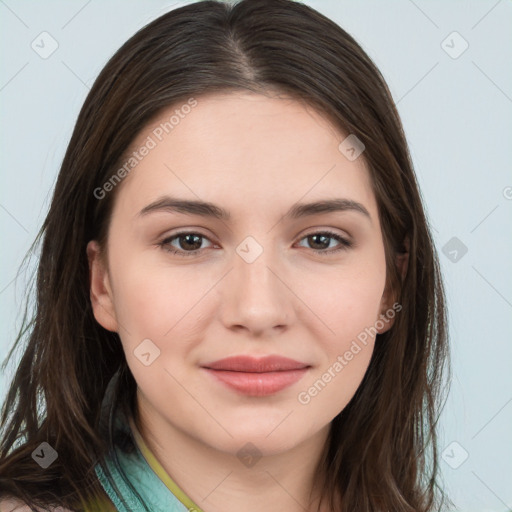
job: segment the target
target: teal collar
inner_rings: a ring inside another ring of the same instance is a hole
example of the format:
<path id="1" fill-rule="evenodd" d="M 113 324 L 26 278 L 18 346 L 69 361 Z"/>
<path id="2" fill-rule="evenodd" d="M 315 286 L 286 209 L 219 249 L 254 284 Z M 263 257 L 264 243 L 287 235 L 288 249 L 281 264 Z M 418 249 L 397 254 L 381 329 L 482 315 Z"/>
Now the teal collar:
<path id="1" fill-rule="evenodd" d="M 101 435 L 108 440 L 109 449 L 104 461 L 98 463 L 95 467 L 96 475 L 108 496 L 119 512 L 194 512 L 186 506 L 173 494 L 152 469 L 138 447 L 131 429 L 129 420 L 131 416 L 129 409 L 125 402 L 121 402 L 116 398 L 120 396 L 118 384 L 119 375 L 117 372 L 109 384 L 102 403 L 100 426 Z"/>

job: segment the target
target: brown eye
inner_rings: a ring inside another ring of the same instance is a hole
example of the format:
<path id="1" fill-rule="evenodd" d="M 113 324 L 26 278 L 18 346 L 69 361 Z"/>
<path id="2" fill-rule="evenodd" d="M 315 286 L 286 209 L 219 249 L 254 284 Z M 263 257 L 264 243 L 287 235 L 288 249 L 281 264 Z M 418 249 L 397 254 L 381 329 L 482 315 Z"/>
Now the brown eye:
<path id="1" fill-rule="evenodd" d="M 341 250 L 347 250 L 354 244 L 335 233 L 327 231 L 323 231 L 309 234 L 301 240 L 306 240 L 311 249 L 317 253 L 327 255 L 335 253 Z M 330 250 L 328 250 L 332 240 L 338 241 L 338 247 Z"/>
<path id="2" fill-rule="evenodd" d="M 198 233 L 192 232 L 182 232 L 167 238 L 159 244 L 164 250 L 182 256 L 191 256 L 195 255 L 201 251 L 202 240 L 208 240 L 206 237 Z M 176 240 L 178 243 L 178 247 L 177 247 L 171 243 Z"/>

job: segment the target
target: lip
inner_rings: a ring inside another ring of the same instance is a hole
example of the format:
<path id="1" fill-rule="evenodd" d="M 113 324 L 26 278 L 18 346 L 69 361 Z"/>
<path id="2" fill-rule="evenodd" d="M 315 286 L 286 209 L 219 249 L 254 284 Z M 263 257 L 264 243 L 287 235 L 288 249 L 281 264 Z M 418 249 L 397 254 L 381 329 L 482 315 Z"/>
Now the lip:
<path id="1" fill-rule="evenodd" d="M 240 355 L 226 358 L 202 365 L 203 370 L 228 387 L 248 396 L 267 396 L 278 392 L 294 384 L 304 376 L 311 366 L 289 358 L 274 355 L 256 358 L 256 357 Z"/>

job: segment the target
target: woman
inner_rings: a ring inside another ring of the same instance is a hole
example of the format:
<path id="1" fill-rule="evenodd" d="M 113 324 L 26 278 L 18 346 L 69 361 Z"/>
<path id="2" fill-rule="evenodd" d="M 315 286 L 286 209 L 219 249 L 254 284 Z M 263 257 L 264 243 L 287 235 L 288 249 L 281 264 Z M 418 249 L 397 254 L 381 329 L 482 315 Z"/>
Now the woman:
<path id="1" fill-rule="evenodd" d="M 128 40 L 102 70 L 83 105 L 62 165 L 48 215 L 35 242 L 42 239 L 35 316 L 21 331 L 16 342 L 28 341 L 2 411 L 0 490 L 4 508 L 15 502 L 42 509 L 62 506 L 69 510 L 180 510 L 434 511 L 444 506 L 437 480 L 436 422 L 440 411 L 443 370 L 447 365 L 446 313 L 441 275 L 401 123 L 383 76 L 351 36 L 310 7 L 287 0 L 244 0 L 238 3 L 197 2 L 162 15 Z"/>

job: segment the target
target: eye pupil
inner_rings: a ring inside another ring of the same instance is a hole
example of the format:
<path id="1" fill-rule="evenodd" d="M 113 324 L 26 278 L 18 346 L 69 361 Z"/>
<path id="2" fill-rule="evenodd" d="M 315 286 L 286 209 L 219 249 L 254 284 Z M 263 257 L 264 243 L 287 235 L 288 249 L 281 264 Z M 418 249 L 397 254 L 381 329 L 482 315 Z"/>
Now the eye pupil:
<path id="1" fill-rule="evenodd" d="M 179 244 L 181 248 L 187 249 L 186 248 L 194 250 L 199 249 L 201 246 L 201 241 L 202 237 L 200 235 L 190 234 L 184 234 L 186 235 L 181 235 L 179 236 L 180 244 Z M 193 247 L 187 247 L 182 244 L 182 240 L 186 240 L 185 244 L 189 244 L 195 246 Z M 190 241 L 194 239 L 196 239 L 196 241 Z"/>
<path id="2" fill-rule="evenodd" d="M 329 241 L 332 237 L 329 236 L 324 234 L 313 234 L 308 237 L 310 241 L 313 240 L 313 244 L 314 246 L 317 242 L 316 243 L 315 239 L 319 238 L 324 240 L 319 244 L 321 248 L 328 248 L 329 246 Z"/>

